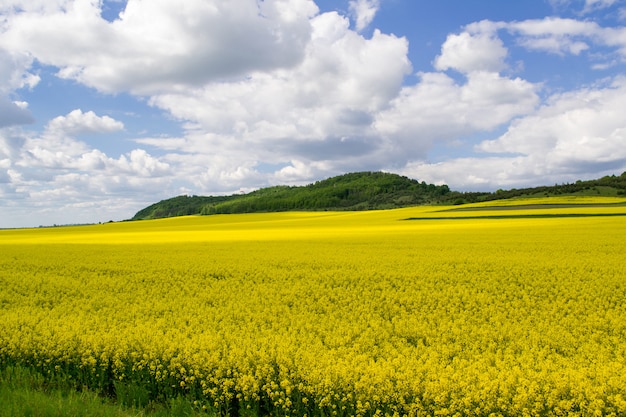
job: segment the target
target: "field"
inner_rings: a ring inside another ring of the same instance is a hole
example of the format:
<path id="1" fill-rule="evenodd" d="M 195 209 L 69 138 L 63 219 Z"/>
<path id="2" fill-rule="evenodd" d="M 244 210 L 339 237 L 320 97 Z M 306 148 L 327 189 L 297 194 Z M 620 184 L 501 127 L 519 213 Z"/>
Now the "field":
<path id="1" fill-rule="evenodd" d="M 0 368 L 18 366 L 36 370 L 51 380 L 59 378 L 135 405 L 184 397 L 197 409 L 220 415 L 263 416 L 626 416 L 626 207 L 624 198 L 563 198 L 514 201 L 456 207 L 420 207 L 383 211 L 345 212 L 298 212 L 202 216 L 84 226 L 0 231 Z"/>

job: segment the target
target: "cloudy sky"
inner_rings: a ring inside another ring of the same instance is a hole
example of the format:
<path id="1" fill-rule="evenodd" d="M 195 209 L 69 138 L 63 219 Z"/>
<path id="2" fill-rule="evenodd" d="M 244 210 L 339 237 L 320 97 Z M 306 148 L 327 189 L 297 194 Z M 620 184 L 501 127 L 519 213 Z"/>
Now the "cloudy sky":
<path id="1" fill-rule="evenodd" d="M 303 184 L 347 172 L 381 169 L 464 191 L 546 185 L 622 173 L 626 168 L 626 0 L 184 0 L 0 0 L 0 228 L 91 222 L 128 219 L 148 204 L 181 194 L 211 195 L 235 193 L 278 184 Z"/>

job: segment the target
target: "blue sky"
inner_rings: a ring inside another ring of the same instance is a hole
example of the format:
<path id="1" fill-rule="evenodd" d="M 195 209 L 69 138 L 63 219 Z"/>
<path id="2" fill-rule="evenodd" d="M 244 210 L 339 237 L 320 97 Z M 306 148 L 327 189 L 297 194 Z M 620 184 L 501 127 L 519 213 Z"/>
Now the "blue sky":
<path id="1" fill-rule="evenodd" d="M 0 228 L 123 220 L 150 203 L 181 194 L 226 194 L 279 184 L 304 184 L 341 173 L 365 170 L 384 170 L 466 191 L 546 185 L 621 173 L 626 170 L 626 0 L 533 0 L 514 2 L 495 0 L 263 0 L 188 0 L 182 3 L 165 0 L 1 0 L 0 5 Z"/>

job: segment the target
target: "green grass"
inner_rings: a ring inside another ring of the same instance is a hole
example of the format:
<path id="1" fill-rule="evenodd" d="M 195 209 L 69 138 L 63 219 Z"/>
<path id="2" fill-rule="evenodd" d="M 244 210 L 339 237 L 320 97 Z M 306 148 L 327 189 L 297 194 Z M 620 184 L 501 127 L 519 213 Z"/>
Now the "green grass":
<path id="1" fill-rule="evenodd" d="M 195 409 L 192 403 L 183 398 L 172 399 L 166 404 L 140 403 L 138 407 L 133 405 L 132 390 L 119 393 L 126 396 L 116 403 L 111 398 L 104 398 L 91 391 L 78 391 L 72 387 L 70 383 L 60 379 L 48 381 L 39 373 L 28 368 L 10 366 L 0 370 L 0 417 L 131 417 L 208 416 L 212 415 Z"/>
<path id="2" fill-rule="evenodd" d="M 484 219 L 512 219 L 545 218 L 562 218 L 585 217 L 614 217 L 618 216 L 625 217 L 626 213 L 571 213 L 567 214 L 525 214 L 503 215 L 466 216 L 453 217 L 449 216 L 429 217 L 412 217 L 404 220 L 455 220 Z"/>

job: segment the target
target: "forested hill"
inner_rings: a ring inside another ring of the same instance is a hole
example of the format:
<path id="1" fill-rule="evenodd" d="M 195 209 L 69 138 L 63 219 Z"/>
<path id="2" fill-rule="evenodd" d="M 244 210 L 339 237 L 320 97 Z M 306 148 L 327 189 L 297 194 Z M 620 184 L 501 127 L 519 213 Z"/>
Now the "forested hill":
<path id="1" fill-rule="evenodd" d="M 500 190 L 493 192 L 471 192 L 463 193 L 450 190 L 447 185 L 436 186 L 395 174 L 379 172 L 357 172 L 334 177 L 304 186 L 278 186 L 260 189 L 250 193 L 227 196 L 180 196 L 158 202 L 138 212 L 131 220 L 150 219 L 197 214 L 217 214 L 301 210 L 357 210 L 380 209 L 429 204 L 459 204 L 520 197 L 538 197 L 558 195 L 592 195 L 621 196 L 626 195 L 626 171 L 619 176 L 606 176 L 599 179 L 564 184 L 520 189 Z"/>
<path id="2" fill-rule="evenodd" d="M 261 212 L 297 210 L 360 210 L 389 208 L 434 203 L 450 192 L 447 185 L 437 186 L 395 174 L 379 172 L 357 172 L 334 177 L 304 186 L 276 186 L 257 190 L 247 194 L 239 194 L 228 196 L 180 196 L 158 202 L 138 212 L 131 220 L 149 219 L 196 214 L 215 214 Z"/>

